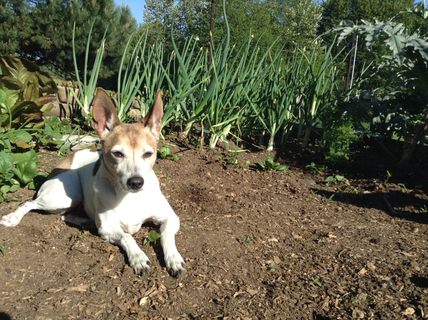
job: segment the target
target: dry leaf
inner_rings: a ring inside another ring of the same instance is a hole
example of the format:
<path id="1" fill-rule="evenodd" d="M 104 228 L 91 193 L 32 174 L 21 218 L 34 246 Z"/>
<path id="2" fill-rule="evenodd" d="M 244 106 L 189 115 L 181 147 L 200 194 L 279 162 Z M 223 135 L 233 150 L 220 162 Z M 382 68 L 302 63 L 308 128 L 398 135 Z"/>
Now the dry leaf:
<path id="1" fill-rule="evenodd" d="M 281 261 L 279 257 L 275 256 L 274 255 L 274 259 L 273 259 L 276 264 L 279 264 Z"/>

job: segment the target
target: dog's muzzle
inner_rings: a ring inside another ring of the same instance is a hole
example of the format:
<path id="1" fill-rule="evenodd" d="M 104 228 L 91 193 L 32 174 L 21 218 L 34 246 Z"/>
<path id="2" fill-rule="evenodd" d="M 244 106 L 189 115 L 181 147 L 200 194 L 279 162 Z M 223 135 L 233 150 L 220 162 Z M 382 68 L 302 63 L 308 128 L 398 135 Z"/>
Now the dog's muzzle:
<path id="1" fill-rule="evenodd" d="M 136 176 L 129 178 L 127 181 L 127 186 L 131 189 L 135 191 L 137 191 L 142 188 L 144 184 L 144 180 L 142 177 L 138 176 Z"/>

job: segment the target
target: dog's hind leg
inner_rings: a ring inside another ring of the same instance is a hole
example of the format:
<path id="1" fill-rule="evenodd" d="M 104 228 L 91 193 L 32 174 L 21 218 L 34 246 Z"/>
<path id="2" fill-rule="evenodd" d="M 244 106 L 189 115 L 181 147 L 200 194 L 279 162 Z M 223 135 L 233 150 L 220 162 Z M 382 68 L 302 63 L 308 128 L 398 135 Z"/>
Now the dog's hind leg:
<path id="1" fill-rule="evenodd" d="M 42 210 L 51 213 L 58 214 L 63 213 L 81 203 L 83 198 L 80 183 L 79 177 L 76 171 L 70 170 L 59 175 L 52 179 L 45 182 L 38 192 L 35 200 L 29 201 L 20 206 L 18 209 L 11 213 L 2 217 L 0 221 L 0 227 L 13 227 L 18 225 L 23 217 L 30 211 L 35 210 Z"/>

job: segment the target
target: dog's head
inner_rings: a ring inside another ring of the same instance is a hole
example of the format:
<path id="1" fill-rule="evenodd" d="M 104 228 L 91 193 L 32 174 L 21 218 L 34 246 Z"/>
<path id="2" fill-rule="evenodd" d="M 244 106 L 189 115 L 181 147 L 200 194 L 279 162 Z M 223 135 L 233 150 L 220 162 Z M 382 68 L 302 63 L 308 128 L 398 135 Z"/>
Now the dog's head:
<path id="1" fill-rule="evenodd" d="M 160 90 L 158 90 L 155 103 L 152 108 L 144 119 L 137 123 L 129 124 L 121 123 L 117 115 L 115 107 L 111 99 L 103 89 L 98 88 L 93 106 L 93 126 L 100 136 L 102 141 L 103 161 L 110 174 L 114 176 L 116 187 L 119 187 L 128 192 L 138 192 L 144 190 L 144 181 L 151 172 L 156 159 L 157 149 L 157 143 L 161 126 L 161 121 L 163 114 L 163 106 Z"/>

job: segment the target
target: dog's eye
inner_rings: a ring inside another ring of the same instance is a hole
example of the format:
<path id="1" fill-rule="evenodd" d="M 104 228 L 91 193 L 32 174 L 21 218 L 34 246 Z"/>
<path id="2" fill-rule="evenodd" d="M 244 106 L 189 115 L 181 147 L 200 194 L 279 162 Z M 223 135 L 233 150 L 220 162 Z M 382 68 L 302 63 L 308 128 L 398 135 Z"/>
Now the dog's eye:
<path id="1" fill-rule="evenodd" d="M 122 153 L 118 151 L 114 152 L 113 151 L 113 155 L 118 158 L 122 158 L 124 156 L 123 153 Z"/>
<path id="2" fill-rule="evenodd" d="M 150 158 L 153 154 L 153 152 L 149 151 L 147 153 L 146 151 L 143 155 L 144 160 L 145 159 Z"/>

